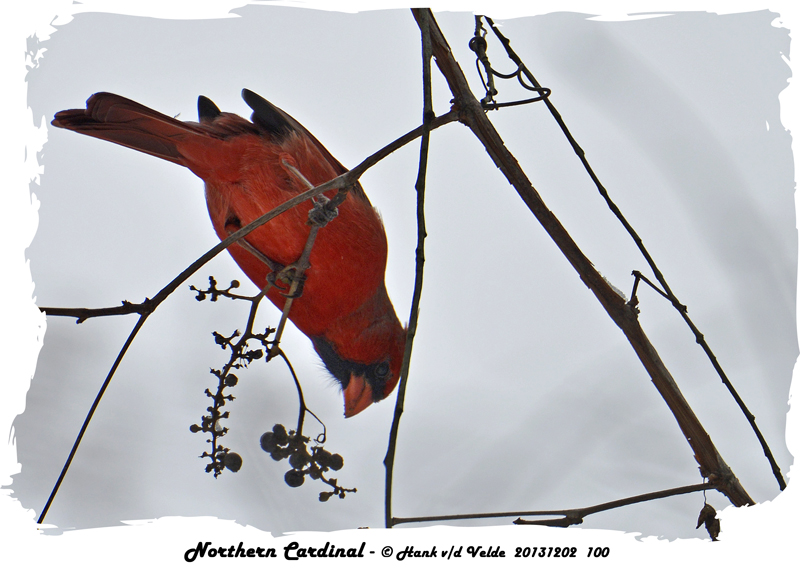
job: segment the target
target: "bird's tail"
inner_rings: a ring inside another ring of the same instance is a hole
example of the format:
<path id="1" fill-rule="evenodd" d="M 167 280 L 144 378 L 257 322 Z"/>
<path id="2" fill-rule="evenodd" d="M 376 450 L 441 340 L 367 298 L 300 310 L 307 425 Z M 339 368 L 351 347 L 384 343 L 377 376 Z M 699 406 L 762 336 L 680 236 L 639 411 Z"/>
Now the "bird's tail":
<path id="1" fill-rule="evenodd" d="M 189 166 L 179 148 L 213 138 L 199 124 L 180 121 L 149 108 L 129 99 L 108 92 L 101 92 L 93 95 L 87 100 L 86 109 L 74 109 L 57 112 L 52 125 L 115 143 L 185 166 Z"/>

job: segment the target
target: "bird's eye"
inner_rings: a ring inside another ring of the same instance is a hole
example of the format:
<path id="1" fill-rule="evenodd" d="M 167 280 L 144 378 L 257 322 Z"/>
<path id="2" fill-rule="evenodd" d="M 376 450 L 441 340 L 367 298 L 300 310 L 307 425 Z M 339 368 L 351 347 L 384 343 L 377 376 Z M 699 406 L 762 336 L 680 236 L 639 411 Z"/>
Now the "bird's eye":
<path id="1" fill-rule="evenodd" d="M 390 370 L 388 363 L 384 362 L 378 364 L 375 370 L 375 373 L 378 378 L 383 378 L 389 376 Z"/>

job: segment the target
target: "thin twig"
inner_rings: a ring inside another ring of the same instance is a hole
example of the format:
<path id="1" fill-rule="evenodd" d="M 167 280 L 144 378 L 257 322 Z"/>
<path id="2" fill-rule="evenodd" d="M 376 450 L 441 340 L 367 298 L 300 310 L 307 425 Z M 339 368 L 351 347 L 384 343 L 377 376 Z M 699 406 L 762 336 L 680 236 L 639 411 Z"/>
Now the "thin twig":
<path id="1" fill-rule="evenodd" d="M 492 159 L 573 267 L 629 341 L 657 389 L 675 417 L 700 467 L 701 475 L 706 478 L 736 506 L 755 503 L 724 461 L 643 330 L 635 309 L 627 305 L 625 301 L 603 277 L 581 250 L 557 218 L 547 207 L 530 181 L 506 146 L 470 89 L 462 70 L 452 55 L 450 48 L 428 9 L 411 9 L 418 21 L 425 12 L 431 19 L 431 39 L 436 63 L 448 83 L 459 111 L 459 118 L 479 139 Z"/>
<path id="2" fill-rule="evenodd" d="M 311 227 L 303 250 L 300 257 L 293 265 L 293 272 L 286 298 L 270 355 L 275 355 L 279 349 L 280 342 L 294 299 L 302 294 L 301 287 L 304 281 L 305 273 L 310 267 L 310 256 L 319 230 L 338 215 L 338 206 L 342 204 L 347 196 L 346 188 L 341 188 L 335 197 L 328 199 L 321 195 L 313 208 L 309 213 L 308 223 Z M 314 186 L 299 170 L 284 160 L 283 165 L 289 170 L 306 186 L 310 189 Z"/>
<path id="3" fill-rule="evenodd" d="M 388 156 L 396 150 L 404 146 L 417 138 L 423 136 L 424 132 L 429 132 L 434 130 L 449 123 L 459 120 L 458 110 L 452 110 L 442 115 L 432 118 L 429 122 L 422 125 L 400 137 L 388 145 L 368 157 L 349 172 L 354 173 L 355 178 L 359 178 L 364 172 Z"/>
<path id="4" fill-rule="evenodd" d="M 273 345 L 270 351 L 270 356 L 277 354 L 282 336 L 293 302 L 304 279 L 305 271 L 310 267 L 309 260 L 318 231 L 322 226 L 314 222 L 311 226 L 306 243 L 300 257 L 294 264 L 294 270 L 289 287 L 279 323 L 274 339 Z M 312 189 L 314 185 L 298 170 L 292 165 L 285 161 L 283 161 L 284 166 L 288 169 L 308 188 Z M 302 425 L 302 406 L 301 409 L 301 420 L 299 424 Z M 302 432 L 299 428 L 297 432 Z"/>
<path id="5" fill-rule="evenodd" d="M 592 514 L 632 504 L 694 492 L 714 489 L 714 485 L 707 482 L 634 496 L 583 508 L 560 510 L 548 510 L 501 512 L 434 516 L 428 516 L 401 518 L 393 518 L 392 522 L 393 526 L 398 524 L 475 519 L 504 518 L 525 516 L 530 517 L 562 515 L 564 519 L 539 521 L 529 521 L 518 519 L 514 521 L 515 524 L 530 525 L 548 525 L 560 527 L 581 523 L 583 518 Z"/>
<path id="6" fill-rule="evenodd" d="M 277 354 L 283 359 L 287 366 L 294 381 L 297 390 L 299 402 L 299 409 L 297 426 L 296 431 L 298 434 L 302 434 L 305 412 L 307 411 L 311 413 L 323 427 L 323 432 L 325 426 L 317 416 L 307 408 L 304 397 L 301 385 L 292 365 L 290 361 L 282 349 L 278 349 Z"/>
<path id="7" fill-rule="evenodd" d="M 38 524 L 42 524 L 47 513 L 67 473 L 79 446 L 91 420 L 113 376 L 136 335 L 142 327 L 150 313 L 145 313 L 140 316 L 119 353 L 96 397 L 85 419 L 68 457 L 45 505 L 37 521 Z"/>
<path id="8" fill-rule="evenodd" d="M 131 303 L 126 300 L 122 301 L 120 306 L 104 308 L 79 308 L 39 307 L 40 311 L 45 313 L 49 316 L 60 316 L 77 317 L 76 323 L 81 323 L 90 318 L 103 316 L 137 314 L 141 315 L 152 310 L 152 303 L 147 297 L 143 303 Z"/>
<path id="9" fill-rule="evenodd" d="M 424 244 L 426 236 L 424 209 L 425 186 L 431 123 L 434 118 L 432 102 L 431 73 L 430 62 L 432 55 L 429 27 L 429 20 L 424 14 L 420 20 L 423 62 L 423 130 L 420 151 L 418 174 L 415 186 L 417 193 L 417 237 L 415 283 L 410 314 L 400 380 L 387 452 L 384 461 L 386 471 L 385 492 L 385 524 L 387 528 L 392 527 L 392 497 L 393 469 L 400 419 L 403 412 L 404 401 L 414 337 L 416 332 L 423 282 L 424 254 Z"/>
<path id="10" fill-rule="evenodd" d="M 312 226 L 303 251 L 300 258 L 294 266 L 294 271 L 286 298 L 277 330 L 274 343 L 270 351 L 271 356 L 277 354 L 280 342 L 291 308 L 299 287 L 303 280 L 305 271 L 310 267 L 308 261 L 315 240 L 320 227 L 316 225 Z"/>
<path id="11" fill-rule="evenodd" d="M 755 417 L 749 410 L 722 368 L 713 352 L 700 331 L 689 317 L 687 307 L 681 303 L 669 286 L 665 278 L 645 246 L 641 238 L 616 205 L 590 165 L 583 150 L 571 134 L 560 114 L 548 97 L 544 97 L 545 103 L 603 198 L 604 198 L 609 208 L 632 238 L 666 293 L 662 292 L 642 276 L 645 281 L 670 301 L 694 334 L 696 342 L 701 346 L 721 380 L 731 394 L 750 424 L 770 465 L 781 490 L 785 490 L 786 484 L 780 469 L 763 435 L 755 422 Z M 510 41 L 497 28 L 491 18 L 484 16 L 495 34 L 503 45 L 508 55 L 531 82 L 536 89 L 544 89 L 510 46 Z"/>
<path id="12" fill-rule="evenodd" d="M 635 270 L 631 273 L 635 278 L 635 283 L 638 283 L 640 280 L 644 282 L 663 297 L 671 301 L 670 296 L 658 287 L 656 285 L 640 272 Z"/>

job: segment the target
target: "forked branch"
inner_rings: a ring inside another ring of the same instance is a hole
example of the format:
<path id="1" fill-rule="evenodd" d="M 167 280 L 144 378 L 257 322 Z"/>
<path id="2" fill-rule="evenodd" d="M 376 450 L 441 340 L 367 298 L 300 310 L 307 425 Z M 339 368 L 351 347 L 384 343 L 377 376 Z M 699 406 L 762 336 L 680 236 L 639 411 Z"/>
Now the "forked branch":
<path id="1" fill-rule="evenodd" d="M 637 310 L 629 306 L 595 268 L 551 211 L 547 207 L 513 156 L 507 148 L 470 89 L 462 70 L 452 55 L 450 48 L 428 9 L 411 9 L 419 24 L 423 13 L 429 18 L 433 54 L 438 67 L 445 78 L 454 97 L 454 109 L 458 110 L 459 120 L 467 126 L 481 142 L 492 159 L 546 231 L 627 338 L 655 385 L 675 417 L 690 446 L 699 465 L 701 475 L 706 478 L 737 507 L 755 503 L 741 485 L 733 472 L 724 461 L 688 404 L 674 380 L 645 334 L 638 320 Z"/>
<path id="2" fill-rule="evenodd" d="M 750 411 L 736 390 L 701 332 L 688 315 L 688 309 L 677 297 L 668 284 L 665 277 L 656 264 L 641 238 L 612 199 L 589 163 L 584 151 L 572 135 L 562 117 L 548 97 L 543 97 L 545 104 L 567 139 L 584 168 L 611 211 L 620 222 L 631 237 L 653 273 L 665 291 L 662 291 L 640 274 L 638 278 L 643 280 L 671 302 L 694 334 L 696 342 L 700 345 L 723 383 L 731 394 L 750 424 L 770 465 L 781 490 L 786 489 L 786 482 L 765 438 L 755 422 L 755 417 Z M 484 16 L 494 33 L 503 45 L 509 58 L 518 66 L 517 74 L 522 74 L 531 82 L 533 90 L 543 93 L 547 91 L 537 80 L 510 46 L 510 40 L 502 34 L 491 18 Z M 497 106 L 488 107 L 484 104 L 484 108 L 496 108 Z M 482 16 L 476 16 L 477 22 Z"/>

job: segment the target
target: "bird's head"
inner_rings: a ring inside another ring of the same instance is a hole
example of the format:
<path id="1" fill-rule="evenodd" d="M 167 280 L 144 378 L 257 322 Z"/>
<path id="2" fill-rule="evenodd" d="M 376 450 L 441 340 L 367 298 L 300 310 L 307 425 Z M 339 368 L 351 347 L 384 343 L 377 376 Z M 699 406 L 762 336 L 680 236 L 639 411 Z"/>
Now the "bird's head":
<path id="1" fill-rule="evenodd" d="M 393 312 L 388 318 L 377 321 L 367 328 L 356 338 L 339 346 L 325 337 L 313 338 L 314 347 L 328 370 L 341 385 L 344 397 L 344 414 L 346 418 L 354 416 L 365 409 L 374 402 L 381 401 L 393 391 L 399 380 L 405 345 L 405 332 Z"/>

